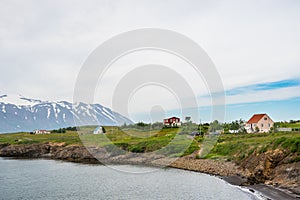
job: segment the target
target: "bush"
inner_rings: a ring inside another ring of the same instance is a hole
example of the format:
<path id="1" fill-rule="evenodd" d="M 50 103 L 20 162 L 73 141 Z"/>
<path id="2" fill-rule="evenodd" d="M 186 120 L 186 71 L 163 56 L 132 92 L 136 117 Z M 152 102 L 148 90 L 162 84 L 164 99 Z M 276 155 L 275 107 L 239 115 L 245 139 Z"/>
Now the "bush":
<path id="1" fill-rule="evenodd" d="M 299 152 L 300 152 L 300 139 L 298 138 L 290 138 L 286 139 L 282 144 L 283 149 L 284 148 L 288 148 L 292 153 Z"/>
<path id="2" fill-rule="evenodd" d="M 134 145 L 129 147 L 129 151 L 133 152 L 134 153 L 144 153 L 146 148 L 147 147 L 143 146 Z"/>
<path id="3" fill-rule="evenodd" d="M 288 138 L 284 137 L 281 137 L 277 139 L 276 139 L 274 143 L 274 147 L 276 148 L 277 147 Z"/>
<path id="4" fill-rule="evenodd" d="M 299 152 L 300 152 L 300 141 L 298 140 L 299 141 L 295 141 L 291 147 L 290 149 L 292 153 Z"/>

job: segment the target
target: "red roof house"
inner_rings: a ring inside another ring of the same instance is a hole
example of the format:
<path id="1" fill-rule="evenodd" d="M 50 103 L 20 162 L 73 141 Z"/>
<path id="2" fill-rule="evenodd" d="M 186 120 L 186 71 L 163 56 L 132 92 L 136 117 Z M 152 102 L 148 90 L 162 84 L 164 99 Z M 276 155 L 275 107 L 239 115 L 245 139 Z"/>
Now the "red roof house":
<path id="1" fill-rule="evenodd" d="M 274 125 L 274 123 L 272 119 L 266 114 L 255 114 L 246 122 L 246 126 L 245 127 L 248 133 L 263 132 L 269 132 Z"/>
<path id="2" fill-rule="evenodd" d="M 163 122 L 165 126 L 180 126 L 181 125 L 180 118 L 176 117 L 172 117 L 170 118 L 163 119 L 165 120 Z"/>

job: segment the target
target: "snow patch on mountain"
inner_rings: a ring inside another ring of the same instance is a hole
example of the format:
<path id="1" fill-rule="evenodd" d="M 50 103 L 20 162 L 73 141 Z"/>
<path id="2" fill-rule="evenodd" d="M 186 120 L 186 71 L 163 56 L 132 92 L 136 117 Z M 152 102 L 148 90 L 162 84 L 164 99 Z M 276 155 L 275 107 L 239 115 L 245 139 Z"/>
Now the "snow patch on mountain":
<path id="1" fill-rule="evenodd" d="M 81 102 L 74 104 L 66 101 L 52 102 L 26 98 L 20 95 L 0 95 L 0 133 L 24 131 L 32 131 L 36 129 L 54 129 L 71 126 L 94 125 L 116 125 L 129 124 L 133 123 L 131 120 L 114 111 L 99 104 L 86 104 Z"/>

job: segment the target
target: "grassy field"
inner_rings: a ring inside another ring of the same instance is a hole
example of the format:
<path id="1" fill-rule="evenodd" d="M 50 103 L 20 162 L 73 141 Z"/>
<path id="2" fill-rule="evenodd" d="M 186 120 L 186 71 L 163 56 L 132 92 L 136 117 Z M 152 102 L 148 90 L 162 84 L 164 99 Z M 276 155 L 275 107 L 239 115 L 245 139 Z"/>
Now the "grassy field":
<path id="1" fill-rule="evenodd" d="M 199 148 L 197 142 L 192 138 L 185 135 L 181 135 L 177 134 L 181 131 L 179 128 L 164 129 L 158 130 L 144 131 L 136 129 L 120 129 L 116 127 L 105 127 L 106 131 L 106 135 L 98 135 L 86 134 L 88 131 L 89 133 L 92 131 L 83 130 L 79 133 L 82 141 L 84 145 L 88 146 L 109 147 L 116 146 L 125 151 L 135 152 L 136 153 L 153 152 L 157 151 L 158 153 L 163 154 L 170 156 L 176 156 L 187 155 L 192 153 Z"/>
<path id="2" fill-rule="evenodd" d="M 4 134 L 0 134 L 0 144 L 6 143 L 11 144 L 32 144 L 37 143 L 56 142 L 64 142 L 69 145 L 70 144 L 74 144 L 81 145 L 81 141 L 79 137 L 78 136 L 77 132 L 68 131 L 64 134 L 55 133 L 49 134 L 45 134 L 35 135 L 27 133 L 18 133 Z"/>
<path id="3" fill-rule="evenodd" d="M 158 153 L 170 156 L 178 156 L 187 155 L 192 153 L 199 148 L 197 141 L 186 135 L 179 135 L 178 133 L 181 129 L 175 128 L 158 130 L 144 131 L 136 129 L 126 129 L 122 130 L 117 127 L 105 127 L 106 131 L 106 135 L 102 134 L 93 135 L 93 130 L 97 127 L 91 126 L 87 127 L 81 127 L 79 131 L 68 131 L 65 133 L 55 133 L 39 135 L 35 135 L 26 133 L 0 134 L 0 143 L 15 144 L 28 144 L 52 142 L 64 142 L 68 145 L 79 145 L 103 147 L 112 148 L 116 146 L 123 151 L 128 151 L 138 153 L 151 152 L 158 151 Z"/>
<path id="4" fill-rule="evenodd" d="M 292 123 L 288 122 L 279 122 L 275 123 L 276 128 L 277 127 L 286 128 L 290 128 L 295 129 L 299 131 L 300 129 L 300 122 L 296 122 Z"/>
<path id="5" fill-rule="evenodd" d="M 245 134 L 225 134 L 215 138 L 215 142 L 212 140 L 207 140 L 200 136 L 194 137 L 178 134 L 181 130 L 177 128 L 164 129 L 160 130 L 144 131 L 133 129 L 122 130 L 116 127 L 105 127 L 106 131 L 106 135 L 100 134 L 96 135 L 92 134 L 95 127 L 81 127 L 79 131 L 68 131 L 65 133 L 56 133 L 41 135 L 34 135 L 27 133 L 0 134 L 0 144 L 6 143 L 11 144 L 27 144 L 53 142 L 64 142 L 68 145 L 72 144 L 76 145 L 95 146 L 112 148 L 112 146 L 116 146 L 121 150 L 139 153 L 159 151 L 159 153 L 174 156 L 178 156 L 187 155 L 199 150 L 199 146 L 207 145 L 210 141 L 213 148 L 204 158 L 217 159 L 219 158 L 238 161 L 248 156 L 254 152 L 261 153 L 279 148 L 284 150 L 288 154 L 293 154 L 297 155 L 295 161 L 300 160 L 300 132 L 277 133 Z"/>
<path id="6" fill-rule="evenodd" d="M 275 133 L 269 134 L 271 133 L 249 134 L 234 134 L 221 135 L 218 139 L 217 143 L 212 150 L 205 158 L 226 158 L 230 160 L 238 161 L 243 159 L 253 153 L 254 151 L 259 154 L 265 152 L 269 150 L 282 149 L 287 154 L 297 154 L 296 161 L 300 160 L 300 132 L 289 132 L 285 133 L 283 132 L 281 133 Z"/>

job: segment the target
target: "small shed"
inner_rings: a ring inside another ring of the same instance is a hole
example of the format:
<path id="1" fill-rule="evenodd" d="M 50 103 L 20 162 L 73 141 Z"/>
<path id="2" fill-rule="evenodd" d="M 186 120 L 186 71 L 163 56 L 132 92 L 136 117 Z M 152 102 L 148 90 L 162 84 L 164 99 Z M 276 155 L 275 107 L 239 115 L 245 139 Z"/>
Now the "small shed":
<path id="1" fill-rule="evenodd" d="M 40 130 L 38 129 L 33 132 L 35 134 L 50 134 L 50 131 L 44 130 Z"/>
<path id="2" fill-rule="evenodd" d="M 105 128 L 101 126 L 97 127 L 94 131 L 93 134 L 104 134 L 105 132 Z"/>

